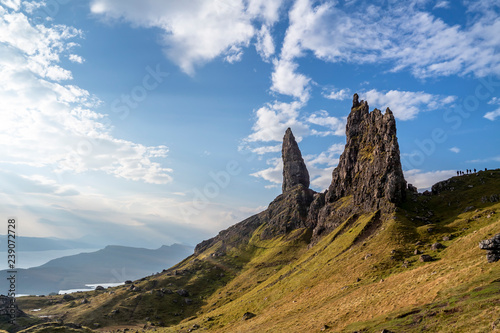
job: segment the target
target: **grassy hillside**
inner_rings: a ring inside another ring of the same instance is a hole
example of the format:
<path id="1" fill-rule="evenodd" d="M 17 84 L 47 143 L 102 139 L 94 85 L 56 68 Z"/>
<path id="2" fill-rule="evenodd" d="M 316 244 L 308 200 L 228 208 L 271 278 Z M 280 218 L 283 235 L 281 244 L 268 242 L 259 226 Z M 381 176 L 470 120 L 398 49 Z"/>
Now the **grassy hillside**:
<path id="1" fill-rule="evenodd" d="M 478 242 L 500 232 L 500 204 L 496 198 L 500 196 L 500 170 L 495 170 L 467 176 L 455 177 L 440 186 L 434 195 L 410 195 L 406 202 L 392 215 L 382 215 L 378 212 L 348 218 L 336 229 L 313 246 L 309 246 L 310 231 L 303 229 L 296 230 L 285 236 L 261 241 L 262 226 L 253 233 L 247 243 L 223 251 L 218 243 L 198 255 L 192 255 L 167 272 L 140 280 L 128 285 L 102 291 L 74 294 L 75 300 L 63 300 L 61 296 L 21 298 L 18 303 L 25 312 L 33 314 L 30 309 L 42 309 L 36 314 L 83 324 L 100 331 L 110 331 L 125 327 L 160 332 L 184 332 L 202 330 L 217 332 L 379 332 L 383 329 L 399 332 L 483 332 L 500 331 L 500 262 L 487 263 L 484 252 L 478 248 Z M 422 263 L 419 259 L 422 254 L 431 255 L 432 261 Z M 430 246 L 439 241 L 444 247 L 433 251 Z"/>

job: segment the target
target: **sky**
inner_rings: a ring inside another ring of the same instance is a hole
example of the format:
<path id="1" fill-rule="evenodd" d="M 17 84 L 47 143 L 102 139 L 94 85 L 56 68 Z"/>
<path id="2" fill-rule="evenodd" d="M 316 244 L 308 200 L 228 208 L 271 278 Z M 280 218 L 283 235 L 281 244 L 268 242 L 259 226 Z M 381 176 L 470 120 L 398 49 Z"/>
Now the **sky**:
<path id="1" fill-rule="evenodd" d="M 422 190 L 456 174 L 456 170 L 496 168 L 500 165 L 500 0 L 431 1 L 295 0 L 52 0 L 40 1 L 0 0 L 0 188 L 0 216 L 5 219 L 15 216 L 19 235 L 89 240 L 101 246 L 112 244 L 154 248 L 164 244 L 181 243 L 193 245 L 264 209 L 282 190 L 281 142 L 286 128 L 291 127 L 298 141 L 316 191 L 325 191 L 345 144 L 345 125 L 354 92 L 369 103 L 370 110 L 391 108 L 396 118 L 402 162 L 406 180 Z"/>

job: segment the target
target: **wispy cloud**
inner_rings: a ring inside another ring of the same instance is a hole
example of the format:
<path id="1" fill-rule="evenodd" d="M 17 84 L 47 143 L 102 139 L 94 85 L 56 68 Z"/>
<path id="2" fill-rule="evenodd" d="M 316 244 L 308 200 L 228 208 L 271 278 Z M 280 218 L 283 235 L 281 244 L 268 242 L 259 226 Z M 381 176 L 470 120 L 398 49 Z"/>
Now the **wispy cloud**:
<path id="1" fill-rule="evenodd" d="M 410 170 L 404 171 L 404 176 L 408 183 L 410 183 L 419 189 L 419 190 L 428 189 L 437 182 L 445 180 L 454 176 L 456 176 L 456 170 L 439 170 L 427 172 L 417 169 Z"/>
<path id="2" fill-rule="evenodd" d="M 434 7 L 434 9 L 439 8 L 441 8 L 446 9 L 450 7 L 450 1 L 438 1 Z"/>
<path id="3" fill-rule="evenodd" d="M 488 112 L 484 115 L 484 119 L 485 118 L 492 121 L 496 120 L 496 118 L 500 117 L 500 108 L 498 108 L 498 109 L 494 111 Z"/>
<path id="4" fill-rule="evenodd" d="M 383 92 L 373 89 L 366 92 L 360 93 L 361 97 L 369 102 L 371 106 L 377 107 L 383 109 L 389 106 L 395 117 L 401 120 L 408 120 L 413 119 L 422 111 L 434 110 L 451 105 L 456 100 L 456 96 L 445 96 L 435 95 L 423 92 L 417 92 L 393 90 Z"/>
<path id="5" fill-rule="evenodd" d="M 81 31 L 62 25 L 34 25 L 22 12 L 8 11 L 0 6 L 0 54 L 0 75 L 2 79 L 0 84 L 0 147 L 2 154 L 0 161 L 12 165 L 25 165 L 39 168 L 49 167 L 55 172 L 81 173 L 91 171 L 97 171 L 121 178 L 160 184 L 171 182 L 171 170 L 152 160 L 165 157 L 168 152 L 167 146 L 148 146 L 114 137 L 107 117 L 95 111 L 100 102 L 85 89 L 65 83 L 73 78 L 70 71 L 60 66 L 60 57 L 67 56 L 78 62 L 84 60 L 72 52 L 73 39 L 81 37 Z M 18 8 L 14 4 L 11 8 Z"/>
<path id="6" fill-rule="evenodd" d="M 343 89 L 337 90 L 333 89 L 328 92 L 324 91 L 323 94 L 324 97 L 328 99 L 335 100 L 345 100 L 351 98 L 349 89 Z"/>
<path id="7" fill-rule="evenodd" d="M 279 19 L 279 10 L 282 4 L 282 0 L 251 0 L 247 2 L 240 0 L 233 1 L 223 0 L 208 0 L 180 1 L 174 0 L 158 1 L 152 0 L 139 2 L 132 0 L 92 0 L 91 5 L 91 13 L 113 20 L 123 19 L 136 25 L 147 27 L 155 27 L 163 30 L 163 41 L 165 48 L 165 54 L 185 72 L 192 75 L 195 71 L 196 66 L 202 65 L 221 55 L 228 62 L 239 61 L 244 50 L 257 34 L 260 38 L 257 43 L 258 50 L 265 57 L 269 57 L 273 52 L 270 37 L 265 31 Z"/>
<path id="8" fill-rule="evenodd" d="M 449 149 L 450 151 L 456 153 L 460 153 L 460 149 L 457 147 L 453 147 Z"/>

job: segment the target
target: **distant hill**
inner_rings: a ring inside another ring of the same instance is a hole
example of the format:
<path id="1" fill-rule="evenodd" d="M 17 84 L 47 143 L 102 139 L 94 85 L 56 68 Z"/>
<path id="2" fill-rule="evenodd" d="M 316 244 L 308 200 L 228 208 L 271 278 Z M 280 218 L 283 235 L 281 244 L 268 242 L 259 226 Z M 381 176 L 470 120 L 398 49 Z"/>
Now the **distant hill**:
<path id="1" fill-rule="evenodd" d="M 193 248 L 185 245 L 174 244 L 170 246 L 163 246 L 155 250 L 120 246 L 109 246 L 99 251 L 68 256 L 52 260 L 41 266 L 25 269 L 18 269 L 16 294 L 46 294 L 62 290 L 82 288 L 87 284 L 122 282 L 126 280 L 134 280 L 166 269 L 193 253 Z M 8 290 L 6 279 L 0 279 L 0 290 Z M 1 276 L 7 276 L 5 270 L 0 272 Z"/>

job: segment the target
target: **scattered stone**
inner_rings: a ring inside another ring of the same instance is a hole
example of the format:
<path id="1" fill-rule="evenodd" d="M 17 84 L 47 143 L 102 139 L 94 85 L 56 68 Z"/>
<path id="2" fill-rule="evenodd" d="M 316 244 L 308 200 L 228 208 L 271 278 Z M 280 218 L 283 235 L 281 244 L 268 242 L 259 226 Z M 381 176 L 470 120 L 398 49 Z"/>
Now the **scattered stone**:
<path id="1" fill-rule="evenodd" d="M 440 243 L 438 242 L 435 243 L 431 245 L 431 250 L 436 251 L 445 247 Z"/>
<path id="2" fill-rule="evenodd" d="M 418 189 L 414 186 L 412 184 L 408 184 L 408 190 L 412 193 L 418 194 Z"/>
<path id="3" fill-rule="evenodd" d="M 97 291 L 102 291 L 106 289 L 102 286 L 98 286 L 94 289 Z"/>
<path id="4" fill-rule="evenodd" d="M 443 236 L 442 240 L 445 241 L 449 241 L 451 238 L 451 236 Z"/>
<path id="5" fill-rule="evenodd" d="M 85 297 L 81 302 L 81 304 L 88 304 L 89 302 Z"/>
<path id="6" fill-rule="evenodd" d="M 364 260 L 365 260 L 372 256 L 372 254 L 370 253 L 368 254 L 366 254 L 364 258 Z"/>
<path id="7" fill-rule="evenodd" d="M 421 253 L 418 249 L 415 249 L 414 254 L 415 255 L 417 255 Z"/>
<path id="8" fill-rule="evenodd" d="M 325 331 L 331 327 L 325 324 L 324 326 L 323 324 L 323 328 L 322 326 L 321 331 Z"/>
<path id="9" fill-rule="evenodd" d="M 362 280 L 358 277 L 356 280 L 356 282 L 360 282 Z"/>
<path id="10" fill-rule="evenodd" d="M 187 305 L 191 305 L 193 302 L 193 300 L 188 298 L 185 298 L 184 301 Z"/>
<path id="11" fill-rule="evenodd" d="M 248 320 L 256 316 L 256 315 L 250 312 L 247 312 L 243 314 L 242 319 L 243 320 Z"/>
<path id="12" fill-rule="evenodd" d="M 124 283 L 126 285 L 134 283 L 130 280 L 126 280 Z"/>
<path id="13" fill-rule="evenodd" d="M 428 262 L 432 261 L 432 257 L 429 255 L 424 255 L 426 254 L 422 255 L 421 255 L 419 259 L 422 262 Z"/>
<path id="14" fill-rule="evenodd" d="M 463 212 L 466 213 L 464 212 L 468 212 L 473 210 L 476 208 L 473 206 L 469 206 L 465 208 Z"/>
<path id="15" fill-rule="evenodd" d="M 384 329 L 380 332 L 383 333 L 394 333 L 392 331 L 385 329 Z"/>
<path id="16" fill-rule="evenodd" d="M 72 295 L 68 294 L 66 294 L 63 296 L 63 300 L 67 301 L 71 301 L 75 299 Z"/>
<path id="17" fill-rule="evenodd" d="M 492 326 L 492 331 L 495 331 L 496 329 L 500 329 L 500 318 L 496 320 L 492 323 L 491 328 Z"/>
<path id="18" fill-rule="evenodd" d="M 500 233 L 494 236 L 490 239 L 484 240 L 479 243 L 479 245 L 480 249 L 488 251 L 486 256 L 489 263 L 492 263 L 497 261 L 500 260 Z"/>
<path id="19" fill-rule="evenodd" d="M 183 289 L 180 289 L 176 291 L 177 294 L 183 297 L 187 297 L 189 296 L 189 292 L 187 290 Z"/>
<path id="20" fill-rule="evenodd" d="M 499 196 L 496 194 L 494 194 L 490 196 L 490 201 L 491 203 L 498 202 L 499 200 Z"/>

